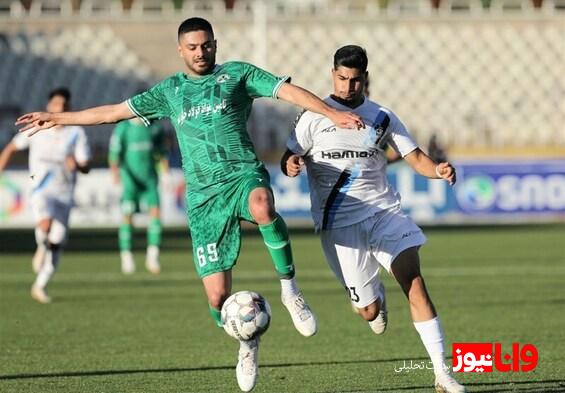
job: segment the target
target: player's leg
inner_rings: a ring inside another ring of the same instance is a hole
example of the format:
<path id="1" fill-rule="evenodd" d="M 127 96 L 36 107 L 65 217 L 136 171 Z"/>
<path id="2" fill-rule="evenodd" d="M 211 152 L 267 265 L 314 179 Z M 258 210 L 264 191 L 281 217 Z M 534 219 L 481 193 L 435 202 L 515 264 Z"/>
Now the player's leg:
<path id="1" fill-rule="evenodd" d="M 47 237 L 51 221 L 49 218 L 44 218 L 38 222 L 35 228 L 35 238 L 37 247 L 32 260 L 32 266 L 34 273 L 38 273 L 42 266 L 44 261 L 47 247 Z"/>
<path id="2" fill-rule="evenodd" d="M 259 338 L 251 340 L 240 341 L 240 346 L 238 354 L 238 362 L 236 368 L 236 373 L 238 384 L 241 390 L 246 392 L 252 390 L 256 384 L 258 373 L 258 356 Z M 226 299 L 228 298 L 231 292 L 232 278 L 231 270 L 214 273 L 203 278 L 203 281 L 208 301 L 210 313 L 218 326 L 222 328 L 221 315 L 221 308 Z"/>
<path id="3" fill-rule="evenodd" d="M 354 309 L 369 325 L 376 334 L 382 334 L 386 330 L 387 322 L 387 314 L 384 287 L 379 278 L 380 265 L 373 256 L 367 240 L 367 226 L 371 225 L 371 219 L 345 227 L 321 231 L 321 243 L 328 264 L 338 279 L 344 287 Z"/>
<path id="4" fill-rule="evenodd" d="M 162 230 L 160 216 L 158 185 L 155 183 L 148 187 L 145 200 L 149 208 L 149 223 L 147 227 L 147 243 L 146 266 L 148 271 L 154 274 L 159 274 L 161 270 L 159 259 Z"/>
<path id="5" fill-rule="evenodd" d="M 126 212 L 131 210 L 128 206 L 128 202 L 124 201 L 122 204 L 122 220 L 119 228 L 118 241 L 120 251 L 121 271 L 125 274 L 131 274 L 135 272 L 135 263 L 132 251 L 133 227 L 133 214 L 127 214 Z"/>
<path id="6" fill-rule="evenodd" d="M 122 274 L 131 274 L 135 272 L 135 263 L 132 251 L 133 243 L 133 215 L 136 211 L 139 197 L 137 188 L 132 178 L 125 170 L 121 170 L 120 178 L 123 186 L 123 190 L 120 208 L 121 206 L 122 220 L 119 228 L 118 237 L 118 241 L 120 253 L 121 267 Z"/>
<path id="7" fill-rule="evenodd" d="M 230 294 L 232 285 L 232 275 L 231 271 L 236 262 L 240 248 L 240 233 L 239 220 L 230 214 L 220 202 L 216 200 L 217 206 L 211 203 L 206 206 L 206 210 L 200 212 L 196 211 L 189 212 L 191 223 L 191 233 L 193 244 L 193 258 L 198 275 L 202 278 L 208 302 L 209 311 L 217 327 L 222 327 L 221 314 L 221 307 Z M 259 339 L 244 341 L 240 341 L 236 374 L 239 387 L 244 391 L 251 391 L 256 384 L 258 372 L 258 349 Z M 202 216 L 209 219 L 205 221 Z"/>
<path id="8" fill-rule="evenodd" d="M 315 334 L 317 329 L 316 320 L 314 315 L 305 301 L 297 286 L 291 248 L 287 226 L 283 219 L 275 210 L 272 191 L 268 188 L 258 184 L 249 184 L 248 209 L 253 221 L 257 223 L 261 234 L 270 254 L 281 283 L 281 300 L 289 312 L 296 328 L 301 334 L 307 337 Z"/>
<path id="9" fill-rule="evenodd" d="M 50 223 L 47 238 L 47 242 L 44 262 L 38 273 L 35 281 L 32 287 L 32 297 L 40 302 L 45 303 L 49 302 L 50 298 L 46 294 L 46 288 L 58 266 L 63 247 L 67 237 L 67 225 L 71 206 L 57 201 L 51 201 L 53 217 Z"/>
<path id="10" fill-rule="evenodd" d="M 221 308 L 226 299 L 230 296 L 232 284 L 232 277 L 231 270 L 226 271 L 222 271 L 210 274 L 202 278 L 203 283 L 208 301 L 209 311 L 214 321 L 218 327 L 222 327 L 221 314 Z"/>
<path id="11" fill-rule="evenodd" d="M 31 294 L 32 298 L 41 303 L 49 303 L 51 300 L 46 291 L 45 287 L 52 273 L 45 265 L 46 256 L 48 247 L 48 236 L 52 221 L 50 217 L 45 217 L 40 219 L 35 229 L 35 233 L 37 248 L 32 261 L 33 269 L 36 274 L 36 279 L 33 284 L 31 290 Z"/>
<path id="12" fill-rule="evenodd" d="M 432 361 L 436 378 L 435 386 L 438 392 L 453 393 L 465 392 L 465 388 L 454 380 L 449 371 L 449 367 L 445 364 L 444 351 L 444 336 L 441 324 L 434 306 L 426 288 L 425 283 L 420 271 L 418 247 L 411 247 L 401 252 L 395 259 L 391 266 L 392 272 L 409 301 L 411 314 L 414 325 Z"/>

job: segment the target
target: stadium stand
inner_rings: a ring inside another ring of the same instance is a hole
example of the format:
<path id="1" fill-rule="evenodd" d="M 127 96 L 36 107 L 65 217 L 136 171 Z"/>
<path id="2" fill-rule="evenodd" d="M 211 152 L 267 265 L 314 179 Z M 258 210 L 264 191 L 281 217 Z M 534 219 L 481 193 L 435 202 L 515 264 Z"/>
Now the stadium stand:
<path id="1" fill-rule="evenodd" d="M 527 147 L 565 147 L 565 48 L 564 0 L 341 0 L 206 1 L 200 0 L 169 1 L 139 0 L 124 2 L 108 0 L 56 1 L 47 0 L 27 2 L 0 0 L 0 107 L 29 110 L 41 105 L 44 93 L 56 84 L 68 84 L 75 90 L 85 92 L 83 98 L 75 94 L 75 107 L 119 101 L 131 94 L 142 81 L 155 81 L 183 68 L 175 52 L 174 39 L 177 22 L 188 15 L 203 15 L 214 23 L 220 47 L 218 62 L 235 59 L 253 62 L 275 73 L 292 75 L 295 82 L 323 96 L 331 90 L 329 75 L 331 58 L 336 48 L 344 43 L 357 43 L 366 47 L 370 58 L 372 98 L 389 106 L 400 115 L 423 144 L 435 133 L 442 143 L 460 150 L 485 147 L 500 149 Z M 251 132 L 260 151 L 281 150 L 296 109 L 270 101 L 260 101 L 251 122 Z M 100 141 L 106 140 L 107 133 L 100 133 Z"/>

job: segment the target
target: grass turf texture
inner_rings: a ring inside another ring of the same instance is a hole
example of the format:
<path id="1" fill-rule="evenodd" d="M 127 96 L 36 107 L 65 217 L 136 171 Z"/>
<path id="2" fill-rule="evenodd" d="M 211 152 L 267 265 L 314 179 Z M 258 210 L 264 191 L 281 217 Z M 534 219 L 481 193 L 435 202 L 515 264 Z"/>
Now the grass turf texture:
<path id="1" fill-rule="evenodd" d="M 31 231 L 15 234 L 3 231 L 0 249 L 0 392 L 238 392 L 234 369 L 238 345 L 213 324 L 208 312 L 202 286 L 194 271 L 189 241 L 182 232 L 166 234 L 162 255 L 163 273 L 155 278 L 143 270 L 143 251 L 136 252 L 138 274 L 124 277 L 119 271 L 118 252 L 110 248 L 115 242 L 113 233 L 73 232 L 69 250 L 63 255 L 61 267 L 50 287 L 54 303 L 47 305 L 35 304 L 28 294 L 33 277 L 30 264 L 33 241 Z M 451 342 L 500 342 L 508 352 L 512 342 L 536 344 L 540 360 L 535 371 L 527 373 L 456 374 L 471 392 L 565 392 L 565 332 L 564 328 L 565 226 L 532 227 L 428 229 L 429 242 L 421 251 L 423 274 L 446 331 L 447 353 L 451 355 Z M 297 333 L 279 299 L 279 285 L 261 237 L 245 233 L 241 256 L 234 272 L 234 290 L 254 290 L 264 295 L 272 305 L 273 318 L 270 329 L 262 340 L 260 352 L 260 376 L 254 392 L 432 392 L 432 370 L 395 371 L 405 362 L 428 360 L 410 319 L 407 303 L 397 284 L 389 276 L 385 277 L 389 315 L 388 331 L 382 336 L 375 336 L 361 319 L 351 311 L 344 291 L 325 265 L 317 236 L 291 231 L 299 284 L 318 318 L 319 332 L 308 340 Z M 137 244 L 145 244 L 140 231 Z"/>

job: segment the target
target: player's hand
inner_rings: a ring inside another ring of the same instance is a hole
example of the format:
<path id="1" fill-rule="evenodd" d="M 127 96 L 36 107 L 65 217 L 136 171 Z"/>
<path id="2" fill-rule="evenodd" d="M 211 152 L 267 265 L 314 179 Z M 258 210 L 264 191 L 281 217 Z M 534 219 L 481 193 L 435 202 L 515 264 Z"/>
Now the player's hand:
<path id="1" fill-rule="evenodd" d="M 328 116 L 333 123 L 337 126 L 341 128 L 358 129 L 365 128 L 364 122 L 360 116 L 352 112 L 337 111 L 336 109 L 331 116 Z"/>
<path id="2" fill-rule="evenodd" d="M 73 156 L 68 156 L 66 157 L 65 158 L 65 166 L 68 170 L 72 172 L 76 171 L 77 167 L 77 163 Z"/>
<path id="3" fill-rule="evenodd" d="M 120 184 L 120 175 L 118 171 L 113 171 L 112 174 L 112 180 L 115 186 Z"/>
<path id="4" fill-rule="evenodd" d="M 52 118 L 52 114 L 47 112 L 32 112 L 19 117 L 14 125 L 23 125 L 23 127 L 18 131 L 23 132 L 30 131 L 28 137 L 33 135 L 41 130 L 52 128 L 56 125 Z"/>
<path id="5" fill-rule="evenodd" d="M 290 177 L 295 177 L 299 175 L 305 164 L 303 159 L 301 156 L 293 154 L 294 155 L 289 156 L 286 163 L 287 175 Z"/>
<path id="6" fill-rule="evenodd" d="M 442 162 L 436 166 L 436 175 L 445 180 L 451 185 L 455 184 L 456 180 L 456 173 L 455 169 L 450 163 L 446 162 Z"/>

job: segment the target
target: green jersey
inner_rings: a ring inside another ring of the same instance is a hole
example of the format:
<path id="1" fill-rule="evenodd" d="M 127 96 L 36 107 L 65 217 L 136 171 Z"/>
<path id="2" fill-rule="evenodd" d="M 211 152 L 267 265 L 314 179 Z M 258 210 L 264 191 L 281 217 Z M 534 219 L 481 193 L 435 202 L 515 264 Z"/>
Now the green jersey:
<path id="1" fill-rule="evenodd" d="M 211 74 L 198 77 L 189 76 L 183 73 L 178 73 L 161 82 L 147 91 L 131 98 L 126 102 L 132 111 L 147 124 L 150 120 L 168 117 L 175 127 L 183 162 L 183 169 L 189 191 L 188 198 L 189 208 L 201 206 L 211 198 L 223 194 L 226 187 L 230 187 L 243 176 L 251 171 L 264 171 L 263 165 L 257 158 L 247 130 L 247 122 L 254 99 L 260 97 L 271 97 L 276 98 L 278 89 L 289 77 L 277 77 L 248 63 L 240 62 L 229 62 L 222 65 L 217 65 Z"/>
<path id="2" fill-rule="evenodd" d="M 156 165 L 158 158 L 165 156 L 164 141 L 164 134 L 161 128 L 155 125 L 146 126 L 140 122 L 130 121 L 123 121 L 118 124 L 114 130 L 110 143 L 109 156 L 109 162 L 118 164 L 123 171 L 138 181 L 143 182 L 152 181 L 157 178 Z"/>

